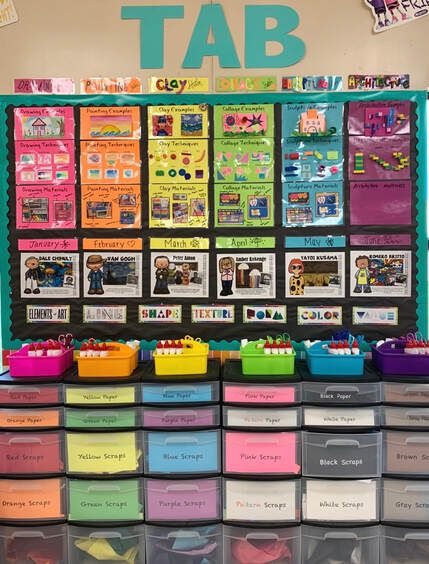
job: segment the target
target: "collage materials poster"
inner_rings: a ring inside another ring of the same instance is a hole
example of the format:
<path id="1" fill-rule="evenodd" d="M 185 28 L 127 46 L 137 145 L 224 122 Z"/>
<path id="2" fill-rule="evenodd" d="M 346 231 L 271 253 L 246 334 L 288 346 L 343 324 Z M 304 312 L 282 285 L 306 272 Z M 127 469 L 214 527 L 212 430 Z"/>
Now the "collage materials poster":
<path id="1" fill-rule="evenodd" d="M 412 221 L 412 185 L 410 180 L 387 180 L 383 181 L 350 182 L 350 221 L 351 225 L 410 225 Z"/>
<path id="2" fill-rule="evenodd" d="M 273 184 L 256 183 L 254 184 L 243 184 L 239 186 L 235 184 L 215 184 L 214 188 L 215 208 L 215 227 L 272 227 L 274 224 L 274 188 Z"/>
<path id="3" fill-rule="evenodd" d="M 84 290 L 83 295 L 87 297 L 97 298 L 142 297 L 142 257 L 141 253 L 130 253 L 124 252 L 120 253 L 98 252 L 85 252 L 83 259 L 83 286 Z"/>
<path id="4" fill-rule="evenodd" d="M 198 105 L 184 105 L 148 106 L 148 127 L 149 139 L 156 139 L 168 137 L 173 139 L 188 138 L 208 138 L 208 107 L 205 103 Z"/>
<path id="5" fill-rule="evenodd" d="M 45 140 L 15 141 L 15 149 L 16 185 L 25 184 L 29 185 L 50 183 L 57 184 L 71 184 L 75 182 L 75 170 L 74 141 L 66 139 L 64 140 Z"/>
<path id="6" fill-rule="evenodd" d="M 282 178 L 283 182 L 288 182 L 292 181 L 297 182 L 308 181 L 312 182 L 333 181 L 341 181 L 343 178 L 343 154 L 342 137 L 333 137 L 321 140 L 317 137 L 313 138 L 308 138 L 290 137 L 283 140 L 282 149 L 283 153 L 282 172 Z"/>
<path id="7" fill-rule="evenodd" d="M 140 111 L 139 107 L 116 106 L 112 107 L 106 106 L 98 107 L 80 107 L 80 135 L 81 139 L 139 139 L 141 135 L 140 120 Z"/>
<path id="8" fill-rule="evenodd" d="M 299 104 L 291 103 L 282 105 L 282 135 L 283 139 L 291 137 L 300 139 L 304 138 L 317 139 L 323 140 L 342 135 L 343 119 L 343 103 L 327 103 Z"/>
<path id="9" fill-rule="evenodd" d="M 217 293 L 218 299 L 275 299 L 276 291 L 275 260 L 275 253 L 262 254 L 256 253 L 247 253 L 245 254 L 218 254 L 216 259 L 217 267 Z"/>
<path id="10" fill-rule="evenodd" d="M 140 182 L 140 164 L 139 140 L 98 140 L 96 141 L 81 141 L 81 184 L 136 184 Z"/>
<path id="11" fill-rule="evenodd" d="M 214 138 L 220 138 L 253 137 L 274 137 L 274 106 L 271 104 L 264 104 L 260 105 L 252 104 L 246 104 L 242 105 L 228 105 L 226 106 L 214 105 Z"/>
<path id="12" fill-rule="evenodd" d="M 74 139 L 74 116 L 72 107 L 27 107 L 25 108 L 14 108 L 14 136 L 16 140 L 32 140 L 65 139 Z"/>
<path id="13" fill-rule="evenodd" d="M 151 184 L 149 187 L 149 228 L 173 228 L 177 227 L 186 228 L 208 228 L 208 189 L 206 185 L 202 184 L 187 185 L 179 184 Z"/>
<path id="14" fill-rule="evenodd" d="M 217 183 L 273 182 L 274 178 L 274 140 L 267 138 L 249 138 L 244 139 L 214 139 L 214 159 L 215 181 Z"/>
<path id="15" fill-rule="evenodd" d="M 367 298 L 374 297 L 407 297 L 411 296 L 412 286 L 412 255 L 411 251 L 396 250 L 370 250 L 351 251 L 350 258 L 350 295 L 354 297 L 363 297 Z"/>
<path id="16" fill-rule="evenodd" d="M 140 185 L 110 185 L 97 184 L 93 185 L 82 185 L 81 190 L 81 223 L 83 228 L 112 228 L 116 229 L 131 228 L 141 228 L 141 198 Z"/>
<path id="17" fill-rule="evenodd" d="M 209 287 L 209 253 L 194 253 L 190 252 L 180 253 L 175 253 L 159 251 L 151 253 L 151 297 L 170 298 L 198 298 L 208 297 Z"/>
<path id="18" fill-rule="evenodd" d="M 162 140 L 149 140 L 148 154 L 149 160 L 149 182 L 153 184 L 172 184 L 189 182 L 190 183 L 207 183 L 209 173 L 208 164 L 208 140 L 190 139 L 177 140 L 169 139 Z"/>
<path id="19" fill-rule="evenodd" d="M 429 15 L 429 6 L 426 0 L 421 1 L 407 0 L 365 0 L 367 7 L 371 10 L 374 20 L 373 32 L 377 33 L 385 31 L 397 26 L 412 22 L 424 16 Z"/>
<path id="20" fill-rule="evenodd" d="M 370 137 L 388 137 L 394 135 L 410 135 L 410 121 L 411 103 L 408 101 L 393 101 L 357 102 L 349 102 L 349 108 L 348 125 L 349 135 L 356 135 Z"/>
<path id="21" fill-rule="evenodd" d="M 73 253 L 69 254 L 65 253 L 27 253 L 20 253 L 20 274 L 21 298 L 30 299 L 46 299 L 75 298 L 79 297 L 79 255 Z"/>
<path id="22" fill-rule="evenodd" d="M 343 224 L 343 191 L 342 182 L 327 182 L 289 182 L 283 184 L 283 191 L 282 200 L 283 204 L 282 215 L 282 223 L 284 227 L 336 225 Z"/>
<path id="23" fill-rule="evenodd" d="M 286 253 L 285 257 L 286 287 L 286 298 L 341 298 L 345 297 L 345 252 L 310 252 L 306 253 Z"/>
<path id="24" fill-rule="evenodd" d="M 22 186 L 18 185 L 16 188 L 16 229 L 74 229 L 76 225 L 75 190 L 74 186 L 66 185 L 56 185 Z"/>
<path id="25" fill-rule="evenodd" d="M 395 135 L 388 137 L 376 137 L 354 136 L 349 136 L 349 176 L 350 180 L 360 181 L 365 180 L 402 180 L 411 178 L 410 163 L 410 138 L 406 135 Z"/>

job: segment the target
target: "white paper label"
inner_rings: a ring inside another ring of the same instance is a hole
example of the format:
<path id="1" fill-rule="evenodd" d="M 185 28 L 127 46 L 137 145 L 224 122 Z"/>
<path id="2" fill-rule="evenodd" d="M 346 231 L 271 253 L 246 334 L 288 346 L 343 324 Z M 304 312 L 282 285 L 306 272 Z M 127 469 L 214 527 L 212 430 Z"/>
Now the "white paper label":
<path id="1" fill-rule="evenodd" d="M 226 520 L 249 521 L 288 521 L 296 519 L 295 504 L 296 506 L 296 483 L 292 481 L 277 482 L 249 481 L 242 481 L 226 480 L 225 491 L 226 500 L 224 517 Z"/>
<path id="2" fill-rule="evenodd" d="M 359 427 L 374 426 L 375 424 L 374 410 L 371 408 L 362 409 L 334 408 L 329 409 L 323 408 L 312 408 L 306 407 L 304 410 L 304 424 L 307 426 L 355 426 Z"/>
<path id="3" fill-rule="evenodd" d="M 285 428 L 297 426 L 297 409 L 251 409 L 228 408 L 227 411 L 227 425 L 233 427 L 280 427 Z"/>

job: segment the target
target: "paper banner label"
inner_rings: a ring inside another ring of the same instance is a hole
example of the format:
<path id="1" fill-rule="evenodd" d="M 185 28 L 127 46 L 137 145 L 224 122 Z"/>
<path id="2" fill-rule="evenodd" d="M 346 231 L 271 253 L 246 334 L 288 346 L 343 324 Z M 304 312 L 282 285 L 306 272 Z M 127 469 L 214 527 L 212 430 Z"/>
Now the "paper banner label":
<path id="1" fill-rule="evenodd" d="M 19 239 L 18 242 L 18 250 L 23 251 L 52 251 L 57 250 L 78 251 L 78 239 L 37 239 L 33 240 L 25 239 Z"/>
<path id="2" fill-rule="evenodd" d="M 152 93 L 173 93 L 178 94 L 194 92 L 209 92 L 209 79 L 202 77 L 149 77 L 149 91 Z"/>
<path id="3" fill-rule="evenodd" d="M 14 94 L 75 94 L 75 84 L 73 79 L 69 78 L 19 78 L 14 80 Z"/>
<path id="4" fill-rule="evenodd" d="M 83 238 L 83 250 L 142 250 L 143 246 L 143 241 L 141 238 L 131 239 L 111 239 Z"/>
<path id="5" fill-rule="evenodd" d="M 139 305 L 138 316 L 139 323 L 182 323 L 182 305 Z"/>
<path id="6" fill-rule="evenodd" d="M 129 77 L 125 78 L 121 77 L 95 77 L 91 78 L 87 78 L 81 79 L 80 84 L 81 94 L 119 94 L 123 93 L 132 94 L 138 94 L 142 92 L 142 84 L 141 79 L 134 77 Z"/>
<path id="7" fill-rule="evenodd" d="M 46 409 L 37 411 L 32 409 L 33 410 L 21 410 L 23 411 L 14 410 L 10 412 L 6 410 L 0 412 L 0 427 L 5 428 L 11 427 L 16 428 L 20 427 L 23 428 L 34 427 L 38 428 L 59 427 L 60 425 L 60 413 L 59 409 Z"/>
<path id="8" fill-rule="evenodd" d="M 246 92 L 269 91 L 277 91 L 277 78 L 274 76 L 236 76 L 234 77 L 217 77 L 216 79 L 215 88 L 216 92 Z"/>
<path id="9" fill-rule="evenodd" d="M 26 305 L 26 323 L 70 323 L 70 305 Z"/>
<path id="10" fill-rule="evenodd" d="M 97 305 L 83 305 L 83 323 L 117 323 L 119 324 L 127 322 L 127 305 L 121 305 L 103 306 Z"/>
<path id="11" fill-rule="evenodd" d="M 250 237 L 216 237 L 216 248 L 221 249 L 228 249 L 232 248 L 237 249 L 247 248 L 252 249 L 275 248 L 275 237 L 257 237 L 254 236 Z"/>
<path id="12" fill-rule="evenodd" d="M 342 248 L 346 246 L 346 236 L 329 236 L 318 236 L 296 237 L 285 237 L 285 248 Z"/>
<path id="13" fill-rule="evenodd" d="M 398 307 L 353 307 L 353 312 L 352 321 L 353 325 L 398 325 Z"/>
<path id="14" fill-rule="evenodd" d="M 332 75 L 328 76 L 288 76 L 282 78 L 282 90 L 285 91 L 301 92 L 340 91 L 343 89 L 343 81 L 342 76 Z"/>
<path id="15" fill-rule="evenodd" d="M 243 308 L 243 323 L 286 323 L 287 319 L 287 308 L 283 305 L 275 305 L 259 306 L 245 305 Z"/>
<path id="16" fill-rule="evenodd" d="M 234 323 L 235 319 L 235 309 L 233 305 L 208 306 L 202 305 L 192 305 L 192 323 Z"/>
<path id="17" fill-rule="evenodd" d="M 66 386 L 66 399 L 67 403 L 76 405 L 83 404 L 97 405 L 100 404 L 131 404 L 135 403 L 136 390 L 134 386 L 98 387 L 88 387 Z"/>
<path id="18" fill-rule="evenodd" d="M 204 250 L 209 249 L 209 239 L 196 237 L 192 238 L 155 238 L 151 237 L 150 240 L 150 249 L 181 250 Z"/>
<path id="19" fill-rule="evenodd" d="M 364 235 L 350 235 L 350 246 L 367 246 L 369 247 L 374 246 L 407 246 L 411 245 L 411 234 L 391 234 L 369 235 Z"/>
<path id="20" fill-rule="evenodd" d="M 315 307 L 297 306 L 297 321 L 298 325 L 342 325 L 342 306 L 325 306 Z"/>
<path id="21" fill-rule="evenodd" d="M 348 76 L 348 90 L 369 90 L 392 89 L 410 89 L 410 74 L 386 75 L 363 75 L 353 74 Z"/>

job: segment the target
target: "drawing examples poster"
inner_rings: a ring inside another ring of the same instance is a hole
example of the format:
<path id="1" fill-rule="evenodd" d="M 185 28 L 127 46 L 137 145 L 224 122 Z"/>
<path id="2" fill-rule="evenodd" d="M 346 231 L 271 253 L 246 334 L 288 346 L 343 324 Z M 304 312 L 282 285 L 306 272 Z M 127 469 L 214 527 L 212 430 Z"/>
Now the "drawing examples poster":
<path id="1" fill-rule="evenodd" d="M 275 257 L 274 253 L 263 254 L 255 253 L 245 253 L 241 254 L 217 254 L 217 277 L 218 299 L 270 299 L 275 298 L 276 292 Z"/>
<path id="2" fill-rule="evenodd" d="M 344 252 L 328 252 L 310 252 L 306 253 L 298 252 L 294 253 L 290 252 L 285 254 L 286 288 L 286 298 L 341 298 L 345 297 L 345 256 Z"/>
<path id="3" fill-rule="evenodd" d="M 161 252 L 151 252 L 151 297 L 170 298 L 193 298 L 208 297 L 209 287 L 209 253 L 195 253 L 189 252 L 181 253 Z"/>
<path id="4" fill-rule="evenodd" d="M 16 140 L 69 139 L 74 139 L 74 122 L 73 107 L 57 107 L 20 107 L 14 109 L 14 135 Z"/>
<path id="5" fill-rule="evenodd" d="M 139 253 L 133 253 L 85 252 L 83 262 L 84 274 L 83 279 L 84 293 L 84 297 L 98 298 L 141 297 L 142 293 L 142 255 Z"/>

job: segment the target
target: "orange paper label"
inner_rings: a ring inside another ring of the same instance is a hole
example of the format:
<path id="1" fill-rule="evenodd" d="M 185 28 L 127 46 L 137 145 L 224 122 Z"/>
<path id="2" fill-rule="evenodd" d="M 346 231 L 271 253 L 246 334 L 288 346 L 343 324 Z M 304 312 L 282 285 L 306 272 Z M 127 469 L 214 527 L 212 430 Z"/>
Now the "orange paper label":
<path id="1" fill-rule="evenodd" d="M 107 239 L 87 238 L 83 238 L 83 250 L 142 250 L 143 246 L 142 238 L 128 239 L 125 238 L 121 239 Z"/>
<path id="2" fill-rule="evenodd" d="M 80 80 L 82 94 L 102 94 L 106 93 L 111 94 L 118 94 L 123 93 L 134 94 L 138 94 L 142 92 L 142 84 L 140 79 L 136 77 L 93 77 Z"/>
<path id="3" fill-rule="evenodd" d="M 42 519 L 57 519 L 65 517 L 61 505 L 61 495 L 62 481 L 59 477 L 40 480 L 0 480 L 0 519 L 22 519 L 27 520 L 31 519 L 35 520 Z"/>
<path id="4" fill-rule="evenodd" d="M 55 410 L 39 410 L 35 411 L 31 410 L 19 411 L 0 410 L 0 427 L 10 427 L 14 428 L 19 427 L 34 427 L 38 428 L 55 427 L 59 427 L 60 421 L 59 411 L 54 409 Z"/>

